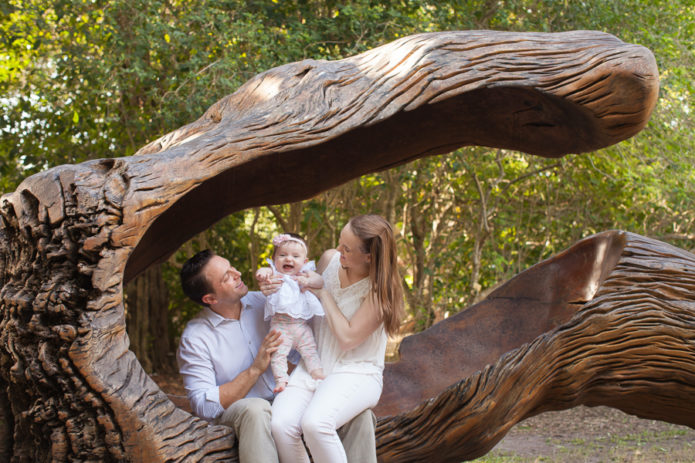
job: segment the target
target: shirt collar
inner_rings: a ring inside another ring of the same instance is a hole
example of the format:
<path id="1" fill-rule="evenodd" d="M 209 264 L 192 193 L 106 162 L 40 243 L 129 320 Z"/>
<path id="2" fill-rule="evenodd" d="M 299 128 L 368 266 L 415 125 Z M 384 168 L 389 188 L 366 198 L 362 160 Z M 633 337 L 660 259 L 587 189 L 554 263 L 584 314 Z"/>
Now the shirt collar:
<path id="1" fill-rule="evenodd" d="M 240 320 L 226 318 L 217 313 L 207 306 L 203 306 L 203 315 L 215 328 L 223 322 L 226 321 L 236 322 Z M 242 298 L 242 307 L 241 312 L 242 314 L 247 307 L 246 303 Z"/>

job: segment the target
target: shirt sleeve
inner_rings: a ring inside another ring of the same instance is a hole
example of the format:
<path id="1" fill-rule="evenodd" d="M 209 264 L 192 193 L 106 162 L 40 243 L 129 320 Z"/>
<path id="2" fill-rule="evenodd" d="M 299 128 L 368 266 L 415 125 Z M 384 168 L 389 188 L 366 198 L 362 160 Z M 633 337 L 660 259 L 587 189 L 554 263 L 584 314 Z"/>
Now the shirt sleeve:
<path id="1" fill-rule="evenodd" d="M 256 291 L 250 291 L 244 298 L 244 302 L 248 305 L 255 308 L 263 308 L 265 303 L 266 299 L 262 292 Z"/>
<path id="2" fill-rule="evenodd" d="M 291 363 L 295 365 L 297 365 L 301 359 L 301 356 L 298 351 L 297 351 L 293 349 L 288 355 L 287 360 Z"/>
<path id="3" fill-rule="evenodd" d="M 219 396 L 219 387 L 216 383 L 214 369 L 209 350 L 202 340 L 184 331 L 177 352 L 177 360 L 187 394 L 194 414 L 201 418 L 211 421 L 218 417 L 224 410 L 220 403 Z"/>

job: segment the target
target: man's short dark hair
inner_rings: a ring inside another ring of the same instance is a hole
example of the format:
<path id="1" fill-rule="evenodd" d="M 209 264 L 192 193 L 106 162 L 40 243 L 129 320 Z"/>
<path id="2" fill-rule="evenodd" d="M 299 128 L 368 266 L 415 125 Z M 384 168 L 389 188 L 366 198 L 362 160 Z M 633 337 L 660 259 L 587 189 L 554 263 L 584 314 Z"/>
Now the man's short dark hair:
<path id="1" fill-rule="evenodd" d="M 205 266 L 215 254 L 211 250 L 207 249 L 197 253 L 185 262 L 180 272 L 181 285 L 184 293 L 192 300 L 200 305 L 207 306 L 202 300 L 205 295 L 211 293 L 212 289 L 210 284 L 205 277 L 203 270 Z"/>

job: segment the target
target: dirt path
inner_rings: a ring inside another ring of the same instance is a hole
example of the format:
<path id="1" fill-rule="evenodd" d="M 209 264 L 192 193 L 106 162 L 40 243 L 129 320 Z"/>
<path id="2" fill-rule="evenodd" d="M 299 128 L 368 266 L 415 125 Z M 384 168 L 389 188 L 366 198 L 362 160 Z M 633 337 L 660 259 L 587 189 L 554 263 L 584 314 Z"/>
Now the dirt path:
<path id="1" fill-rule="evenodd" d="M 695 462 L 695 429 L 658 421 L 641 419 L 607 407 L 581 407 L 558 412 L 548 412 L 518 423 L 488 455 L 475 461 L 501 463 L 552 462 L 575 463 L 631 462 L 677 462 L 690 463 Z"/>

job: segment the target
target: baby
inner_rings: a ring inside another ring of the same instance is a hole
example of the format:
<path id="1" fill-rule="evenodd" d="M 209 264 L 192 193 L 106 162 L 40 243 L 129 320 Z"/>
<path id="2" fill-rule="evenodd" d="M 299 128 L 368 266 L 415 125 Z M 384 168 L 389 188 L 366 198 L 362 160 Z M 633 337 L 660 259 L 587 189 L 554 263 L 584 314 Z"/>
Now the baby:
<path id="1" fill-rule="evenodd" d="M 287 355 L 294 347 L 302 357 L 313 379 L 325 379 L 312 330 L 308 322 L 312 317 L 325 315 L 323 309 L 317 297 L 309 291 L 302 291 L 302 288 L 308 287 L 317 289 L 323 287 L 323 278 L 315 272 L 315 265 L 313 261 L 309 262 L 307 257 L 308 251 L 306 244 L 302 238 L 295 234 L 281 234 L 272 239 L 274 247 L 272 260 L 268 260 L 270 267 L 260 268 L 256 273 L 256 277 L 259 282 L 270 279 L 275 273 L 282 277 L 283 283 L 278 291 L 267 297 L 265 307 L 265 319 L 271 318 L 271 329 L 282 333 L 282 344 L 271 356 L 271 366 L 276 384 L 274 392 L 284 391 L 288 381 Z"/>

